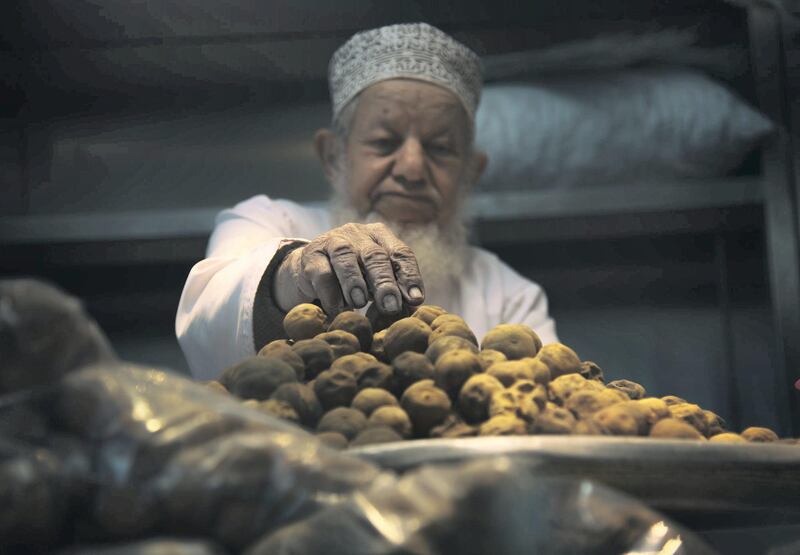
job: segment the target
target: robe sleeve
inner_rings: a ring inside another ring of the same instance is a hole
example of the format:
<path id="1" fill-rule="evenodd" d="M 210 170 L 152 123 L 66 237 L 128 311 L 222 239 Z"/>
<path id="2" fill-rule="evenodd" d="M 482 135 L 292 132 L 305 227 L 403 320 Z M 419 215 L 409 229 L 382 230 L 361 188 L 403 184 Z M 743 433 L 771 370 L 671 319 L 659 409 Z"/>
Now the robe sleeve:
<path id="1" fill-rule="evenodd" d="M 272 274 L 287 253 L 307 242 L 306 238 L 295 236 L 299 229 L 295 222 L 307 216 L 300 206 L 263 197 L 256 197 L 218 215 L 205 258 L 191 269 L 182 293 L 176 317 L 176 334 L 193 376 L 203 380 L 216 379 L 225 368 L 257 352 L 257 348 L 272 339 L 281 337 L 283 314 L 273 302 L 271 288 Z"/>
<path id="2" fill-rule="evenodd" d="M 554 320 L 549 316 L 547 296 L 542 287 L 519 274 L 503 262 L 499 262 L 501 266 L 502 289 L 505 293 L 501 317 L 501 322 L 508 323 L 520 323 L 528 325 L 538 334 L 543 344 L 558 342 Z"/>

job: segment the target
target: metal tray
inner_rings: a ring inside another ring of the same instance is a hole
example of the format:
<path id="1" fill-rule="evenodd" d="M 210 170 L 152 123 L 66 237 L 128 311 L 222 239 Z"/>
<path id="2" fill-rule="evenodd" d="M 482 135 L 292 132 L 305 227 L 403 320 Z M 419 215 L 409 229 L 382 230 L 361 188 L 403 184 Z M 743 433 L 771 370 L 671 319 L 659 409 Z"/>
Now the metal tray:
<path id="1" fill-rule="evenodd" d="M 714 444 L 703 442 L 630 438 L 559 436 L 524 436 L 418 440 L 383 444 L 350 449 L 349 452 L 369 460 L 383 467 L 401 472 L 425 464 L 437 464 L 469 461 L 477 458 L 506 456 L 522 460 L 527 468 L 538 476 L 555 476 L 594 480 L 634 496 L 654 508 L 694 528 L 706 529 L 769 524 L 800 524 L 800 445 L 760 444 Z"/>

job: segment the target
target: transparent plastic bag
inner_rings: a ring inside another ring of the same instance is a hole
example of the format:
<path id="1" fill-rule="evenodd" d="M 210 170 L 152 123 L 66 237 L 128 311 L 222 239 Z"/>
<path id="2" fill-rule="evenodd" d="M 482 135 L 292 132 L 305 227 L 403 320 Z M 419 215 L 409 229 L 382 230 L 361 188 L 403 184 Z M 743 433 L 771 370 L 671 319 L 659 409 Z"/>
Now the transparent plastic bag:
<path id="1" fill-rule="evenodd" d="M 78 501 L 86 497 L 88 484 L 89 460 L 85 451 L 75 442 L 55 438 L 47 448 L 14 441 L 6 437 L 0 437 L 0 530 L 0 553 L 29 553 L 35 550 L 43 550 L 69 540 L 71 526 L 69 514 Z"/>
<path id="2" fill-rule="evenodd" d="M 97 539 L 145 537 L 162 533 L 201 534 L 235 550 L 244 547 L 272 528 L 340 500 L 354 489 L 369 484 L 379 471 L 369 463 L 328 449 L 301 428 L 247 408 L 234 398 L 168 372 L 126 364 L 108 364 L 87 367 L 66 377 L 52 395 L 51 425 L 56 432 L 75 437 L 91 447 L 91 482 L 98 484 L 87 515 Z"/>
<path id="3" fill-rule="evenodd" d="M 384 474 L 368 488 L 356 493 L 347 504 L 333 511 L 325 510 L 275 532 L 247 551 L 247 555 L 333 554 L 409 554 L 419 555 L 480 554 L 513 555 L 524 554 L 710 554 L 715 552 L 693 535 L 631 498 L 600 485 L 586 481 L 537 477 L 534 470 L 522 462 L 502 458 L 494 460 L 481 460 L 463 464 L 423 467 L 400 477 Z"/>
<path id="4" fill-rule="evenodd" d="M 155 539 L 143 541 L 112 545 L 103 545 L 81 546 L 67 549 L 59 552 L 58 555 L 225 555 L 223 551 L 217 546 L 207 541 L 179 539 Z"/>
<path id="5" fill-rule="evenodd" d="M 56 287 L 33 279 L 15 279 L 11 280 L 0 280 L 0 394 L 51 383 L 72 370 L 94 362 L 114 360 L 115 355 L 107 339 L 95 322 L 86 314 L 80 301 L 66 294 Z"/>

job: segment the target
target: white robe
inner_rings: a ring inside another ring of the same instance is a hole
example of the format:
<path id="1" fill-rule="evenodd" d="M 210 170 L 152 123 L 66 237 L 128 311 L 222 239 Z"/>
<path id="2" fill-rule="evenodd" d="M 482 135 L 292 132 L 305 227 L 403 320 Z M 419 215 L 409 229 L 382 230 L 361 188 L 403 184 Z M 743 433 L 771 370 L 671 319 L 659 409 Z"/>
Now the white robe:
<path id="1" fill-rule="evenodd" d="M 205 380 L 215 379 L 227 367 L 256 353 L 253 329 L 253 306 L 257 288 L 269 263 L 285 239 L 310 240 L 332 228 L 330 211 L 305 207 L 289 201 L 271 199 L 260 194 L 218 214 L 204 259 L 192 268 L 185 284 L 176 316 L 176 334 L 194 378 Z M 458 287 L 442 292 L 428 291 L 425 303 L 437 305 L 463 317 L 480 340 L 488 330 L 500 323 L 524 323 L 533 328 L 545 343 L 557 341 L 554 321 L 549 317 L 546 295 L 541 287 L 520 275 L 488 251 L 470 246 L 468 264 Z"/>

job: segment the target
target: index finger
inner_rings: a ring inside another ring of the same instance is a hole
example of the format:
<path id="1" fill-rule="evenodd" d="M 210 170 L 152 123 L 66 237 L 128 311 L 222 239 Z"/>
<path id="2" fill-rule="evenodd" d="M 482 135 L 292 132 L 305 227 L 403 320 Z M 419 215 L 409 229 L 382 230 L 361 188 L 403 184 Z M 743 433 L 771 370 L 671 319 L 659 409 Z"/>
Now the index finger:
<path id="1" fill-rule="evenodd" d="M 372 231 L 373 239 L 386 250 L 389 256 L 398 286 L 406 302 L 411 305 L 418 305 L 423 303 L 425 298 L 425 289 L 418 263 L 412 250 L 387 229 L 379 228 Z"/>

